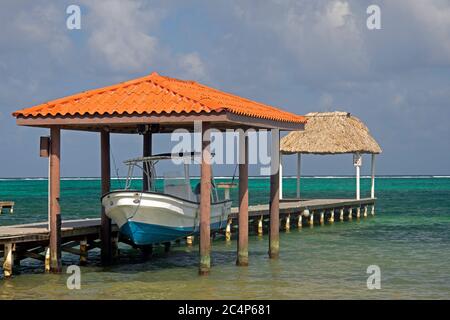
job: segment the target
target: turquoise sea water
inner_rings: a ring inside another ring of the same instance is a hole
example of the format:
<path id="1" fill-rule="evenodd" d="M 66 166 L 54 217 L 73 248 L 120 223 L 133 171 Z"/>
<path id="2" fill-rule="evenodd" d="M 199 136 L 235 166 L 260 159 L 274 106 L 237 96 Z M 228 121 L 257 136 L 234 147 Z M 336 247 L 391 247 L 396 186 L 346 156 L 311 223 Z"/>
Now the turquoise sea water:
<path id="1" fill-rule="evenodd" d="M 212 271 L 208 277 L 197 277 L 198 247 L 175 246 L 168 254 L 159 249 L 152 260 L 143 261 L 138 251 L 122 246 L 120 263 L 109 267 L 100 266 L 98 252 L 90 252 L 89 265 L 82 268 L 81 290 L 69 290 L 66 286 L 67 274 L 55 275 L 43 274 L 42 263 L 32 260 L 23 261 L 18 274 L 9 280 L 0 279 L 0 299 L 23 298 L 100 299 L 104 298 L 123 299 L 254 299 L 324 299 L 362 299 L 413 298 L 436 299 L 450 298 L 450 177 L 381 177 L 376 180 L 376 195 L 378 199 L 375 217 L 313 228 L 293 229 L 288 233 L 280 232 L 281 252 L 279 260 L 273 262 L 267 258 L 268 237 L 251 236 L 249 242 L 250 267 L 235 267 L 236 240 L 227 243 L 222 239 L 214 240 L 212 251 Z M 0 183 L 0 199 L 16 201 L 15 214 L 3 213 L 0 217 L 0 225 L 26 223 L 45 220 L 47 216 L 47 180 L 2 179 Z M 99 217 L 100 180 L 96 179 L 64 179 L 61 184 L 61 205 L 63 219 L 91 217 Z M 337 177 L 323 178 L 302 178 L 302 198 L 354 197 L 355 179 Z M 269 179 L 250 179 L 250 204 L 264 203 L 268 201 Z M 378 265 L 381 270 L 381 290 L 368 290 L 366 285 L 367 275 L 366 270 L 369 265 Z M 284 197 L 295 196 L 295 179 L 284 178 Z M 369 195 L 370 179 L 362 179 L 362 196 Z M 77 262 L 76 256 L 64 254 L 64 267 Z M 123 183 L 114 179 L 113 188 L 119 187 Z M 237 190 L 233 190 L 232 198 L 237 199 Z"/>

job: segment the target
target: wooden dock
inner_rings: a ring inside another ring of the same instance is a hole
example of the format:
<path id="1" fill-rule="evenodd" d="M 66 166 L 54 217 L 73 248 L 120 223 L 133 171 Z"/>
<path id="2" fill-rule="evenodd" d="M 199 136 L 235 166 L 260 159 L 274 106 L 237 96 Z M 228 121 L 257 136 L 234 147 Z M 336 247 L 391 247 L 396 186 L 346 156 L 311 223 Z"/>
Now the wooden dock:
<path id="1" fill-rule="evenodd" d="M 7 209 L 9 209 L 9 213 L 13 214 L 14 208 L 15 203 L 12 201 L 0 201 L 0 214 L 2 214 L 4 208 Z"/>
<path id="2" fill-rule="evenodd" d="M 375 199 L 371 198 L 357 200 L 353 199 L 318 199 L 306 200 L 284 199 L 280 201 L 280 229 L 289 230 L 293 225 L 301 227 L 305 224 L 312 226 L 316 224 L 322 225 L 336 221 L 345 221 L 374 215 Z M 3 271 L 5 278 L 12 275 L 14 265 L 18 265 L 22 259 L 31 258 L 43 261 L 46 271 L 50 270 L 49 249 L 49 239 L 48 222 L 17 225 L 5 226 L 0 226 L 0 249 L 3 253 Z M 80 264 L 87 264 L 88 251 L 100 247 L 101 218 L 92 219 L 67 220 L 62 222 L 61 233 L 62 251 L 72 253 L 80 256 Z M 249 206 L 249 222 L 253 224 L 255 228 L 248 228 L 255 231 L 261 235 L 267 228 L 265 224 L 269 219 L 269 204 Z M 234 207 L 229 216 L 227 225 L 220 233 L 225 233 L 225 240 L 231 240 L 233 227 L 237 226 L 238 208 Z M 113 223 L 112 227 L 113 239 L 113 250 L 117 255 L 117 245 L 119 241 L 132 245 L 127 239 L 119 238 L 118 228 Z M 187 239 L 187 243 L 191 242 L 193 238 Z"/>

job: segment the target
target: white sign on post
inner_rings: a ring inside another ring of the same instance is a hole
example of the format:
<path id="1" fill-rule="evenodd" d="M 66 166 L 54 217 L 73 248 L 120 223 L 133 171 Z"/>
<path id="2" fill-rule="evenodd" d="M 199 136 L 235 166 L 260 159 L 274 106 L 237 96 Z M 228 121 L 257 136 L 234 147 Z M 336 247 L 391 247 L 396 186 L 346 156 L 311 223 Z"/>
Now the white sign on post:
<path id="1" fill-rule="evenodd" d="M 362 165 L 362 158 L 361 154 L 357 153 L 356 152 L 353 156 L 353 162 L 355 167 L 361 167 Z"/>

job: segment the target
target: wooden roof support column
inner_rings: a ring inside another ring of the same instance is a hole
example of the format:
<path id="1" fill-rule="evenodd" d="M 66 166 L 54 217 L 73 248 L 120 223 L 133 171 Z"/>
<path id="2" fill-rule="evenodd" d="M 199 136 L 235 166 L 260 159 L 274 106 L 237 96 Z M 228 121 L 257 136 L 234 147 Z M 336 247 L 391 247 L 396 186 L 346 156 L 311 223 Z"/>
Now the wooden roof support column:
<path id="1" fill-rule="evenodd" d="M 360 200 L 360 168 L 362 164 L 362 155 L 359 153 L 355 153 L 354 156 L 354 165 L 356 169 L 356 199 L 359 200 Z"/>
<path id="2" fill-rule="evenodd" d="M 200 205 L 200 227 L 199 250 L 200 255 L 199 270 L 199 275 L 207 275 L 210 270 L 210 254 L 211 250 L 210 227 L 211 192 L 211 165 L 210 142 L 210 138 L 209 123 L 203 122 L 202 125 L 202 149 L 201 172 Z"/>
<path id="3" fill-rule="evenodd" d="M 375 198 L 375 154 L 372 154 L 371 157 L 371 197 L 372 199 Z"/>
<path id="4" fill-rule="evenodd" d="M 239 196 L 238 233 L 238 243 L 237 250 L 238 252 L 236 264 L 239 266 L 248 266 L 248 230 L 249 232 L 248 223 L 248 137 L 244 130 L 240 130 L 239 133 Z"/>
<path id="5" fill-rule="evenodd" d="M 271 129 L 272 137 L 271 145 L 272 143 L 271 154 L 271 165 L 270 188 L 270 202 L 269 204 L 270 214 L 269 247 L 269 257 L 272 259 L 277 259 L 279 255 L 279 162 L 280 158 L 279 143 L 279 129 Z"/>
<path id="6" fill-rule="evenodd" d="M 147 132 L 143 134 L 143 157 L 151 156 L 152 154 L 152 134 L 151 132 Z M 148 191 L 150 187 L 150 184 L 149 177 L 144 171 L 143 176 L 143 191 Z M 150 168 L 145 168 L 146 170 Z M 150 174 L 150 173 L 151 172 L 147 173 Z"/>
<path id="7" fill-rule="evenodd" d="M 60 135 L 61 131 L 59 127 L 52 127 L 50 130 L 51 139 L 50 154 L 50 167 L 49 178 L 50 184 L 49 188 L 50 222 L 50 271 L 56 273 L 60 273 L 62 269 L 61 256 L 61 228 L 60 203 Z"/>
<path id="8" fill-rule="evenodd" d="M 102 195 L 108 193 L 110 190 L 110 133 L 107 131 L 101 131 L 101 189 Z M 101 260 L 104 265 L 111 263 L 112 259 L 112 243 L 111 224 L 111 220 L 105 213 L 105 209 L 102 205 L 101 216 Z"/>
<path id="9" fill-rule="evenodd" d="M 297 153 L 297 169 L 296 186 L 296 195 L 297 199 L 300 199 L 300 194 L 301 170 L 301 153 Z"/>

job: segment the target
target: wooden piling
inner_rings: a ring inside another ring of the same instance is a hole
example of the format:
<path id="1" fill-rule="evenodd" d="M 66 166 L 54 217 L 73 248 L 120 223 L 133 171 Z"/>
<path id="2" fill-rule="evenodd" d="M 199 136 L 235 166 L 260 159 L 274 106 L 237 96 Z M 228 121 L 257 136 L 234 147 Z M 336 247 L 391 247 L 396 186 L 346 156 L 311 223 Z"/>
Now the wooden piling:
<path id="1" fill-rule="evenodd" d="M 341 222 L 344 221 L 344 208 L 340 208 L 340 214 L 339 218 Z"/>
<path id="2" fill-rule="evenodd" d="M 353 216 L 353 208 L 351 207 L 349 207 L 348 212 L 348 219 L 351 220 L 352 220 Z"/>
<path id="3" fill-rule="evenodd" d="M 227 221 L 227 223 L 225 233 L 225 237 L 226 241 L 231 241 L 231 232 L 232 220 L 230 217 Z"/>
<path id="4" fill-rule="evenodd" d="M 102 196 L 110 191 L 110 133 L 106 131 L 101 131 L 101 188 Z M 105 214 L 105 209 L 102 205 L 101 216 L 101 258 L 102 264 L 108 265 L 112 262 L 112 246 L 111 223 L 111 219 Z"/>
<path id="5" fill-rule="evenodd" d="M 50 158 L 50 183 L 49 190 L 50 212 L 50 266 L 51 272 L 58 273 L 62 271 L 61 254 L 61 227 L 60 204 L 60 135 L 61 131 L 59 127 L 52 127 L 50 130 L 51 137 Z"/>
<path id="6" fill-rule="evenodd" d="M 368 207 L 367 205 L 364 206 L 363 217 L 366 218 L 367 217 Z"/>
<path id="7" fill-rule="evenodd" d="M 359 205 L 356 209 L 356 218 L 359 219 L 361 214 L 361 209 Z"/>
<path id="8" fill-rule="evenodd" d="M 301 213 L 298 215 L 297 226 L 299 229 L 302 228 L 302 213 Z"/>
<path id="9" fill-rule="evenodd" d="M 50 247 L 47 247 L 45 251 L 44 265 L 44 269 L 46 273 L 50 272 L 51 268 L 50 263 Z"/>
<path id="10" fill-rule="evenodd" d="M 111 250 L 112 260 L 116 260 L 119 256 L 119 250 L 118 246 L 119 242 L 119 235 L 116 233 L 113 237 L 112 235 L 111 244 Z"/>
<path id="11" fill-rule="evenodd" d="M 152 133 L 150 132 L 145 132 L 143 135 L 143 157 L 147 157 L 152 155 Z M 148 191 L 150 187 L 150 184 L 149 177 L 144 171 L 143 174 L 143 191 Z M 144 166 L 145 172 L 149 169 Z M 150 172 L 147 173 L 150 174 Z"/>
<path id="12" fill-rule="evenodd" d="M 314 213 L 315 212 L 311 211 L 309 217 L 309 223 L 310 227 L 313 227 L 314 225 Z"/>
<path id="13" fill-rule="evenodd" d="M 194 241 L 194 236 L 187 236 L 186 239 L 186 243 L 188 246 L 192 246 Z"/>
<path id="14" fill-rule="evenodd" d="M 152 256 L 153 252 L 153 245 L 145 245 L 140 247 L 144 260 L 150 258 Z"/>
<path id="15" fill-rule="evenodd" d="M 375 204 L 373 204 L 371 208 L 371 215 L 374 216 L 375 214 Z"/>
<path id="16" fill-rule="evenodd" d="M 248 195 L 248 138 L 242 129 L 239 133 L 240 160 L 239 167 L 239 202 L 238 225 L 238 230 L 237 259 L 236 264 L 239 266 L 248 266 Z"/>
<path id="17" fill-rule="evenodd" d="M 210 143 L 210 139 L 209 124 L 204 122 L 202 124 L 202 150 L 201 173 L 201 183 L 200 206 L 200 232 L 199 251 L 200 255 L 199 272 L 200 275 L 207 275 L 210 270 L 210 253 L 211 249 L 210 238 L 210 217 L 211 195 L 211 166 Z"/>
<path id="18" fill-rule="evenodd" d="M 322 211 L 320 213 L 320 224 L 323 225 L 325 221 L 323 220 L 325 220 L 324 217 L 325 213 L 326 212 Z"/>
<path id="19" fill-rule="evenodd" d="M 4 246 L 4 256 L 3 267 L 4 277 L 6 278 L 11 277 L 13 273 L 14 261 L 14 256 L 15 244 L 13 243 L 5 243 Z"/>
<path id="20" fill-rule="evenodd" d="M 257 227 L 258 236 L 262 236 L 263 234 L 263 216 L 261 215 L 258 220 L 258 229 Z"/>
<path id="21" fill-rule="evenodd" d="M 330 223 L 334 223 L 334 210 L 332 207 L 330 210 L 330 217 L 328 221 Z"/>
<path id="22" fill-rule="evenodd" d="M 279 256 L 279 159 L 280 161 L 279 152 L 279 129 L 272 129 L 271 167 L 270 188 L 270 201 L 269 205 L 270 211 L 269 243 L 269 257 L 272 259 L 277 259 Z"/>
<path id="23" fill-rule="evenodd" d="M 80 265 L 84 265 L 87 264 L 88 252 L 87 247 L 88 243 L 86 238 L 80 241 Z"/>
<path id="24" fill-rule="evenodd" d="M 290 215 L 289 213 L 286 217 L 285 222 L 285 231 L 290 231 Z"/>

